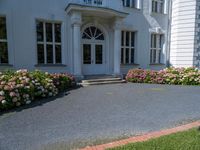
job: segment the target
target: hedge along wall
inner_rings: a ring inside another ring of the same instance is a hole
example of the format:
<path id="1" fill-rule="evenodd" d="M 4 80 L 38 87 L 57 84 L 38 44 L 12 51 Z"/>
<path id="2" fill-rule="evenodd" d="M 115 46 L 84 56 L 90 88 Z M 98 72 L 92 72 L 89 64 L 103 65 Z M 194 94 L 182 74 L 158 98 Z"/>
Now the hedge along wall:
<path id="1" fill-rule="evenodd" d="M 126 79 L 128 82 L 139 83 L 148 83 L 160 84 L 164 84 L 183 85 L 200 85 L 200 71 L 199 69 L 190 67 L 191 68 L 175 68 L 171 67 L 160 71 L 156 71 L 137 69 L 133 69 L 129 71 L 126 77 Z"/>
<path id="2" fill-rule="evenodd" d="M 70 75 L 66 73 L 56 74 L 51 74 L 39 71 L 28 72 L 27 70 L 20 70 L 15 72 L 13 71 L 8 71 L 0 73 L 0 110 L 3 110 L 21 106 L 22 105 L 29 104 L 33 101 L 36 100 L 40 100 L 41 98 L 45 98 L 55 96 L 60 92 L 62 92 L 71 87 L 72 87 L 75 81 L 73 77 L 73 76 Z"/>

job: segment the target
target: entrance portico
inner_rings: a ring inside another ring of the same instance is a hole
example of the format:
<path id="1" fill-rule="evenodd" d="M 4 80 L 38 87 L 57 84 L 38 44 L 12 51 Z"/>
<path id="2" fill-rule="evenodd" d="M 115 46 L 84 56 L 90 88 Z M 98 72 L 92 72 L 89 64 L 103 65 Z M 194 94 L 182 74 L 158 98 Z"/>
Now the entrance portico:
<path id="1" fill-rule="evenodd" d="M 121 27 L 122 21 L 128 14 L 110 9 L 106 8 L 101 8 L 97 7 L 94 9 L 88 6 L 82 6 L 70 4 L 65 11 L 70 14 L 71 18 L 72 29 L 73 35 L 73 56 L 74 76 L 81 78 L 85 75 L 92 75 L 111 74 L 117 76 L 121 74 L 120 70 L 121 52 Z M 100 18 L 106 22 L 101 23 Z M 89 22 L 86 18 L 87 18 L 90 17 Z"/>

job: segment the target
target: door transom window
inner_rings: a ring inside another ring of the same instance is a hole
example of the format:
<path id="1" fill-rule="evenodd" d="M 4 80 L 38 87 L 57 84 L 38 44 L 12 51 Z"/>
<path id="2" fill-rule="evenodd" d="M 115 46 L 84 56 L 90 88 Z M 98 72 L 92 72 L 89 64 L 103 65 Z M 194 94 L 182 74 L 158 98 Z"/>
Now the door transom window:
<path id="1" fill-rule="evenodd" d="M 104 35 L 102 31 L 96 27 L 95 26 L 91 26 L 87 28 L 86 28 L 83 33 L 82 38 L 82 39 L 93 40 L 104 40 Z"/>

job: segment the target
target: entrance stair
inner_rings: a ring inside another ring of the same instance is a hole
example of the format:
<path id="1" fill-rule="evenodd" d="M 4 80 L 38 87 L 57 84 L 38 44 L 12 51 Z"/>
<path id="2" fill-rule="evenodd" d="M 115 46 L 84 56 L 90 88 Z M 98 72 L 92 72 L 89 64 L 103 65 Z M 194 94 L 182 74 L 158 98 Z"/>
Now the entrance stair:
<path id="1" fill-rule="evenodd" d="M 105 75 L 100 75 L 102 76 L 97 75 L 99 76 L 85 76 L 85 77 L 80 84 L 82 86 L 87 87 L 85 86 L 97 85 L 112 84 L 118 84 L 125 83 L 127 82 L 120 77 L 117 77 Z"/>

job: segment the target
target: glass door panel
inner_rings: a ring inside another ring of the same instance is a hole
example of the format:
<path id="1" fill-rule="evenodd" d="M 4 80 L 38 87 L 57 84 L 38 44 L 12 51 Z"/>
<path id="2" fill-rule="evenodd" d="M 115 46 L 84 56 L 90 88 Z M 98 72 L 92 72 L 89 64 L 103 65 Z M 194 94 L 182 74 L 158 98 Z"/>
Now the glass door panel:
<path id="1" fill-rule="evenodd" d="M 92 63 L 91 58 L 92 53 L 91 52 L 91 44 L 84 44 L 83 47 L 83 63 L 86 64 L 91 64 Z"/>
<path id="2" fill-rule="evenodd" d="M 95 45 L 95 63 L 98 64 L 103 64 L 103 45 Z"/>

